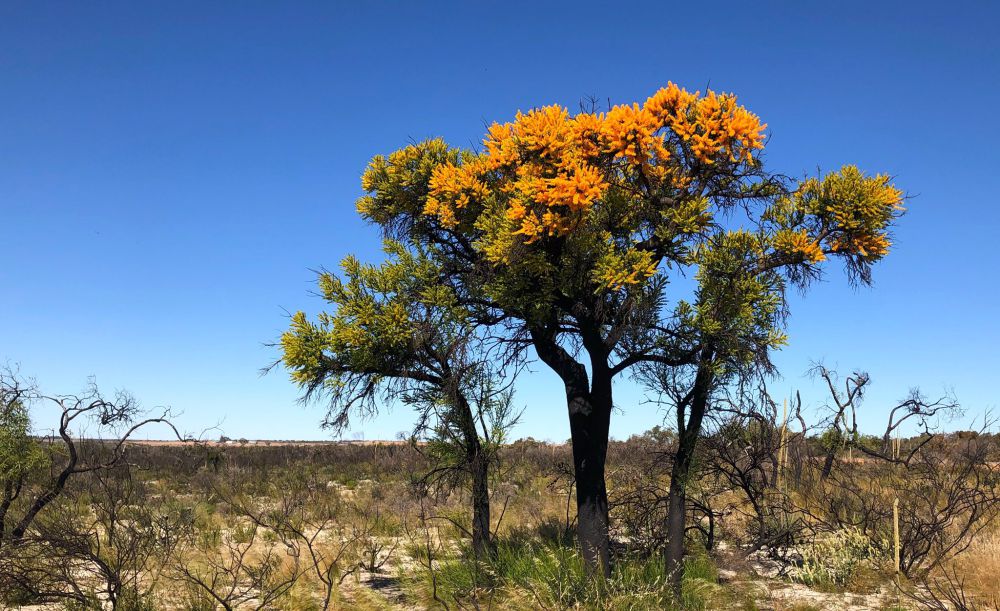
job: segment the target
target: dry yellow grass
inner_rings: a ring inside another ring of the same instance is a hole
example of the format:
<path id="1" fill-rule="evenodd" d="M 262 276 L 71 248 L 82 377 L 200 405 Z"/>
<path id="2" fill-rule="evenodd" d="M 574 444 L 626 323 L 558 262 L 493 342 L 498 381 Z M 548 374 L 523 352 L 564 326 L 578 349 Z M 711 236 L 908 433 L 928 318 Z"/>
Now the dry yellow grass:
<path id="1" fill-rule="evenodd" d="M 1000 581 L 997 577 L 1000 573 L 1000 527 L 976 538 L 972 545 L 964 553 L 957 556 L 952 564 L 959 578 L 963 580 L 966 591 L 994 604 L 1000 606 Z"/>

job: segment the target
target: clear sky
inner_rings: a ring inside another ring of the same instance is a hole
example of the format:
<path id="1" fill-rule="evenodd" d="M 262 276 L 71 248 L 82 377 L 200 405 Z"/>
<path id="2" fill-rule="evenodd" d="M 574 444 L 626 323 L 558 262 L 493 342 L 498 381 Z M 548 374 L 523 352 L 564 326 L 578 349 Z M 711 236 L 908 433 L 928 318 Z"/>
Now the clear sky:
<path id="1" fill-rule="evenodd" d="M 998 282 L 1000 50 L 998 3 L 844 2 L 457 3 L 297 2 L 0 2 L 0 361 L 16 363 L 50 392 L 78 391 L 92 374 L 104 389 L 128 388 L 148 406 L 168 405 L 181 412 L 180 426 L 191 431 L 218 423 L 232 437 L 322 439 L 320 406 L 302 407 L 283 370 L 261 378 L 257 372 L 279 356 L 264 344 L 277 338 L 286 324 L 286 311 L 319 309 L 310 269 L 335 266 L 346 253 L 377 259 L 379 238 L 353 211 L 361 172 L 370 157 L 433 135 L 460 146 L 479 143 L 486 124 L 553 101 L 575 108 L 586 95 L 617 103 L 644 99 L 669 80 L 697 89 L 731 90 L 769 125 L 768 167 L 795 176 L 848 163 L 891 174 L 913 198 L 896 232 L 896 250 L 876 270 L 875 288 L 853 290 L 836 268 L 804 297 L 793 296 L 789 346 L 776 358 L 784 375 L 774 389 L 802 388 L 807 404 L 821 401 L 820 389 L 802 377 L 811 360 L 869 371 L 875 379 L 864 424 L 875 428 L 889 403 L 917 384 L 933 395 L 950 386 L 972 416 L 997 405 Z M 541 365 L 521 385 L 517 401 L 528 408 L 517 434 L 559 440 L 569 437 L 562 392 L 554 376 Z M 663 420 L 628 381 L 619 384 L 612 435 L 623 438 Z M 403 408 L 354 428 L 369 438 L 386 438 L 410 427 L 413 415 Z M 39 426 L 52 425 L 51 412 L 38 413 Z"/>

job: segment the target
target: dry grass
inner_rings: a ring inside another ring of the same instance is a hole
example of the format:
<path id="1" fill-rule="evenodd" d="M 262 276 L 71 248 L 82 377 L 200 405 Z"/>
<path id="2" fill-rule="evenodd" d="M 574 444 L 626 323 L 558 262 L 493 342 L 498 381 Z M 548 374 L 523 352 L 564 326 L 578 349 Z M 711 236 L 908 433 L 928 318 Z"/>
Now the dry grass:
<path id="1" fill-rule="evenodd" d="M 957 556 L 952 562 L 952 567 L 963 582 L 964 587 L 969 593 L 977 596 L 986 601 L 990 601 L 1000 609 L 1000 549 L 1000 528 L 994 528 L 993 532 L 985 533 L 975 539 L 971 546 L 964 553 Z"/>
<path id="2" fill-rule="evenodd" d="M 214 453 L 150 444 L 138 445 L 133 451 L 155 468 L 141 472 L 149 489 L 148 503 L 162 503 L 167 514 L 189 514 L 191 531 L 174 553 L 174 561 L 201 570 L 230 534 L 250 523 L 222 497 L 243 499 L 259 512 L 276 510 L 292 497 L 301 501 L 293 515 L 308 525 L 324 524 L 317 548 L 323 557 L 335 557 L 342 544 L 348 546 L 333 576 L 347 575 L 334 589 L 333 608 L 408 610 L 445 607 L 434 598 L 434 591 L 452 607 L 535 608 L 626 609 L 663 608 L 671 598 L 658 555 L 622 555 L 609 589 L 599 588 L 588 578 L 569 535 L 576 514 L 567 447 L 524 443 L 506 448 L 502 470 L 491 486 L 494 524 L 503 517 L 497 530 L 501 551 L 488 565 L 471 564 L 467 531 L 470 527 L 468 487 L 431 487 L 426 497 L 412 482 L 429 468 L 416 450 L 404 445 L 334 444 L 226 447 Z M 755 560 L 741 558 L 740 551 L 755 535 L 754 512 L 742 494 L 710 478 L 699 479 L 698 486 L 718 514 L 715 533 L 721 548 L 691 557 L 702 562 L 689 567 L 683 609 L 737 609 L 779 611 L 890 609 L 889 576 L 873 560 L 843 583 L 806 585 L 764 576 Z M 982 535 L 949 566 L 963 579 L 963 587 L 983 600 L 1000 599 L 1000 527 Z M 608 480 L 614 500 L 638 485 L 654 485 L 662 493 L 667 487 L 666 473 L 645 448 L 622 445 L 614 449 Z M 307 570 L 293 589 L 270 608 L 303 611 L 319 610 L 323 584 Z M 170 569 L 164 573 L 154 598 L 159 610 L 208 609 L 183 604 L 189 590 Z M 793 494 L 792 501 L 808 506 L 808 515 L 818 514 L 830 504 L 830 496 Z M 251 563 L 269 546 L 285 549 L 275 533 L 261 533 L 254 544 Z M 377 571 L 358 566 L 377 547 L 378 557 L 391 556 Z M 625 524 L 623 512 L 637 510 L 627 504 L 615 507 L 615 525 Z M 281 556 L 281 571 L 293 571 L 292 556 Z M 630 550 L 630 537 L 616 533 L 623 552 Z M 433 568 L 424 565 L 426 547 L 433 548 Z M 198 541 L 214 531 L 219 537 L 200 545 Z M 301 562 L 309 561 L 300 543 Z"/>

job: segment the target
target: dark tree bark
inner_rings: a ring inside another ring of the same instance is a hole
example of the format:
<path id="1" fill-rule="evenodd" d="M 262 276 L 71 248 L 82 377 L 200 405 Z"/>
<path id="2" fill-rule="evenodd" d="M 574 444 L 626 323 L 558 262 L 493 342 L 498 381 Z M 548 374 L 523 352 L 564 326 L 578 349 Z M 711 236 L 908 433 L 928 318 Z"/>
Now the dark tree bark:
<path id="1" fill-rule="evenodd" d="M 701 356 L 699 366 L 692 389 L 677 406 L 678 443 L 674 458 L 668 497 L 666 567 L 676 594 L 680 595 L 683 573 L 683 566 L 686 525 L 686 496 L 696 445 L 701 432 L 702 423 L 707 410 L 713 382 L 712 363 L 712 354 L 706 350 Z"/>
<path id="2" fill-rule="evenodd" d="M 533 342 L 540 358 L 556 372 L 564 382 L 570 426 L 577 500 L 577 537 L 585 561 L 589 569 L 606 577 L 611 574 L 608 503 L 605 475 L 610 419 L 613 404 L 612 389 L 613 373 L 608 365 L 608 354 L 595 329 L 584 329 L 584 343 L 591 358 L 591 377 L 589 381 L 586 368 L 555 342 L 552 332 L 536 328 L 531 330 Z"/>
<path id="3" fill-rule="evenodd" d="M 17 477 L 16 481 L 12 479 L 5 482 L 3 498 L 0 501 L 0 546 L 2 546 L 4 537 L 6 533 L 6 520 L 7 514 L 12 504 L 18 497 L 23 485 L 23 477 Z"/>
<path id="4" fill-rule="evenodd" d="M 831 474 L 835 459 L 838 444 L 840 443 L 840 435 L 838 429 L 836 437 L 831 443 L 831 446 L 828 450 L 824 462 L 820 478 L 823 481 L 827 480 Z"/>
<path id="5" fill-rule="evenodd" d="M 489 471 L 489 457 L 480 440 L 476 424 L 476 418 L 469 401 L 463 394 L 458 393 L 456 397 L 461 435 L 461 443 L 465 449 L 465 461 L 472 480 L 472 546 L 477 557 L 492 551 L 491 522 L 491 510 L 488 481 Z"/>
<path id="6" fill-rule="evenodd" d="M 609 378 L 606 392 L 590 393 L 568 398 L 568 403 L 577 501 L 578 539 L 585 560 L 590 567 L 606 576 L 610 576 L 610 553 L 608 499 L 605 478 L 605 467 L 609 436 L 609 427 L 612 404 Z"/>
<path id="7" fill-rule="evenodd" d="M 472 480 L 473 527 L 472 534 L 472 543 L 474 552 L 477 556 L 492 551 L 491 526 L 491 510 L 488 486 L 488 462 L 481 450 L 471 458 Z"/>

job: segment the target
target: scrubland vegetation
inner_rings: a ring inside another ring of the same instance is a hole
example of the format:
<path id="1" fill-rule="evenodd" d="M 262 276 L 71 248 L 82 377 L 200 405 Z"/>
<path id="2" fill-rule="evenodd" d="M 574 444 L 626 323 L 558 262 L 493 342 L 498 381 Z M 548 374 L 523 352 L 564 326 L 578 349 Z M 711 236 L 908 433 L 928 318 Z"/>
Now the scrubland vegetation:
<path id="1" fill-rule="evenodd" d="M 164 444 L 29 437 L 18 400 L 7 387 L 2 444 L 4 497 L 0 510 L 0 586 L 4 608 L 153 610 L 266 609 L 564 609 L 990 609 L 1000 600 L 997 583 L 1000 437 L 974 431 L 884 440 L 840 431 L 827 420 L 801 434 L 795 409 L 784 419 L 777 407 L 714 423 L 698 448 L 690 487 L 682 595 L 676 599 L 663 559 L 674 432 L 659 428 L 608 446 L 608 484 L 612 530 L 612 571 L 608 579 L 595 579 L 575 541 L 576 517 L 571 447 L 524 440 L 498 446 L 489 466 L 489 500 L 494 510 L 486 549 L 472 546 L 472 490 L 468 473 L 448 469 L 436 442 L 284 444 L 188 443 Z M 95 394 L 84 403 L 95 406 L 92 431 L 127 433 L 141 417 Z M 896 575 L 893 505 L 898 498 L 899 571 Z M 50 500 L 26 525 L 21 521 L 43 497 Z M 56 490 L 69 462 L 76 466 Z"/>

